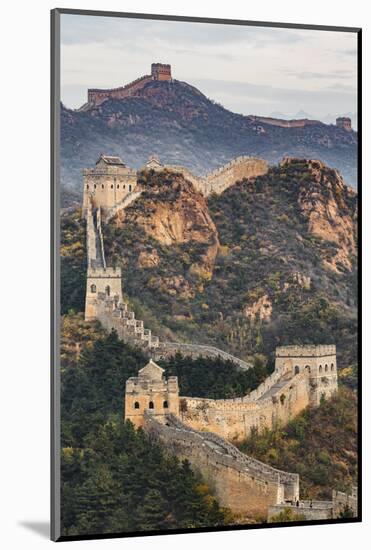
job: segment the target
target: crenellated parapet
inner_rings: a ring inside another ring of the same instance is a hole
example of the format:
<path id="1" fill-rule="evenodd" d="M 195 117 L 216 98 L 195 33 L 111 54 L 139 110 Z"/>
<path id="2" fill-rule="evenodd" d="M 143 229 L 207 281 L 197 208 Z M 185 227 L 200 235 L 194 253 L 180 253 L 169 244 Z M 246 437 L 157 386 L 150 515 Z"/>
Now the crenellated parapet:
<path id="1" fill-rule="evenodd" d="M 240 156 L 234 159 L 203 177 L 195 175 L 186 167 L 179 165 L 162 165 L 158 157 L 151 155 L 147 163 L 143 168 L 158 171 L 166 169 L 181 173 L 185 179 L 191 182 L 196 190 L 206 196 L 213 194 L 220 194 L 225 190 L 233 185 L 238 181 L 245 179 L 250 179 L 267 173 L 268 169 L 268 164 L 265 160 L 258 158 L 246 156 Z"/>
<path id="2" fill-rule="evenodd" d="M 356 511 L 356 496 L 334 492 L 333 501 L 299 501 L 299 474 L 279 470 L 239 451 L 228 439 L 236 440 L 237 436 L 231 432 L 226 434 L 220 427 L 227 424 L 231 418 L 239 418 L 242 427 L 252 420 L 256 423 L 275 415 L 274 407 L 283 409 L 289 405 L 291 415 L 296 413 L 295 402 L 302 391 L 309 391 L 308 372 L 297 373 L 293 372 L 279 373 L 266 384 L 263 392 L 258 388 L 259 397 L 253 399 L 251 394 L 246 398 L 220 400 L 180 397 L 177 377 L 173 376 L 166 379 L 164 369 L 151 360 L 146 366 L 139 370 L 138 375 L 126 380 L 124 418 L 138 427 L 142 427 L 153 441 L 164 446 L 168 452 L 182 460 L 187 459 L 200 473 L 213 490 L 221 505 L 230 508 L 233 513 L 245 517 L 266 516 L 269 521 L 286 508 L 301 512 L 308 519 L 325 519 L 334 517 L 346 506 Z M 204 416 L 205 424 L 198 425 L 192 419 L 193 414 Z M 288 419 L 277 416 L 278 423 Z"/>
<path id="3" fill-rule="evenodd" d="M 145 329 L 143 321 L 135 318 L 135 313 L 129 309 L 128 304 L 120 300 L 118 295 L 108 296 L 106 292 L 101 292 L 97 294 L 96 309 L 96 318 L 107 331 L 115 330 L 121 340 L 134 346 L 140 347 L 150 356 L 155 353 L 156 348 L 160 345 L 158 337 L 153 335 L 150 329 Z"/>
<path id="4" fill-rule="evenodd" d="M 151 68 L 151 74 L 142 76 L 125 85 L 116 88 L 104 89 L 92 88 L 88 89 L 88 93 L 87 104 L 84 105 L 82 110 L 98 106 L 108 99 L 115 99 L 119 100 L 134 96 L 147 84 L 153 81 L 172 81 L 171 70 L 171 65 L 159 63 L 152 63 Z"/>

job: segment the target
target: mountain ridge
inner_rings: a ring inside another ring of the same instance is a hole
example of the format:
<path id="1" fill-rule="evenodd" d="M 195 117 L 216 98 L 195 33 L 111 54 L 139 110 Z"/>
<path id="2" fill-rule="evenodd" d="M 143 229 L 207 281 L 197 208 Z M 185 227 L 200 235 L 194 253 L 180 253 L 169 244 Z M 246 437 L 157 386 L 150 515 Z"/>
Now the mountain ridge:
<path id="1" fill-rule="evenodd" d="M 274 164 L 286 155 L 309 158 L 317 158 L 340 171 L 348 183 L 356 186 L 357 133 L 320 122 L 297 128 L 284 128 L 266 123 L 259 118 L 232 113 L 206 96 L 196 88 L 184 82 L 174 80 L 170 82 L 152 81 L 146 84 L 133 96 L 122 99 L 109 99 L 85 112 L 80 112 L 61 107 L 61 180 L 63 193 L 81 193 L 81 170 L 93 164 L 102 152 L 120 155 L 129 166 L 140 169 L 151 153 L 156 153 L 165 164 L 184 165 L 198 175 L 202 175 L 228 162 L 236 156 L 245 155 L 260 157 Z"/>

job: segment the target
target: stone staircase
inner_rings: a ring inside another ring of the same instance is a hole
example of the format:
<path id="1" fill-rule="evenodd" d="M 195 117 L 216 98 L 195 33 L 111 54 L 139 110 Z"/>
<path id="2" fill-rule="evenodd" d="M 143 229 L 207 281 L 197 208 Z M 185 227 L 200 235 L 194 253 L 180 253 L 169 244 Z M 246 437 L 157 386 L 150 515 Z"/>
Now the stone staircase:
<path id="1" fill-rule="evenodd" d="M 110 221 L 116 214 L 118 211 L 123 209 L 127 207 L 135 201 L 141 195 L 143 191 L 141 190 L 136 190 L 138 191 L 133 191 L 131 192 L 127 195 L 118 203 L 113 207 L 109 209 L 106 213 L 105 218 L 106 223 Z"/>
<path id="2" fill-rule="evenodd" d="M 282 378 L 277 382 L 265 393 L 260 397 L 259 396 L 259 400 L 263 400 L 269 398 L 273 396 L 277 393 L 285 386 L 292 377 L 293 376 L 285 376 Z"/>
<path id="3" fill-rule="evenodd" d="M 152 356 L 159 345 L 159 338 L 153 335 L 150 329 L 145 329 L 143 321 L 135 318 L 135 313 L 131 310 L 126 302 L 119 302 L 117 297 L 109 297 L 104 293 L 98 293 L 98 303 L 97 308 L 98 314 L 98 318 L 104 328 L 110 331 L 114 329 L 123 341 L 132 345 L 141 347 L 145 351 Z"/>

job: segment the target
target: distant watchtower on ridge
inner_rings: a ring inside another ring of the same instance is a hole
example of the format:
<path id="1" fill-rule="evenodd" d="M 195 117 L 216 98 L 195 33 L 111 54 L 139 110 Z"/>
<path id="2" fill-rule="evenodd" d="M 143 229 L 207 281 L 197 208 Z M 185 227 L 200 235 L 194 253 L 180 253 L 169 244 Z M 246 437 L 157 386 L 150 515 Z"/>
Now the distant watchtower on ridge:
<path id="1" fill-rule="evenodd" d="M 171 74 L 171 64 L 152 63 L 151 68 L 151 76 L 152 76 L 154 80 L 165 81 L 169 81 L 172 79 Z"/>
<path id="2" fill-rule="evenodd" d="M 336 126 L 343 129 L 347 131 L 352 131 L 351 118 L 347 117 L 338 117 L 336 120 Z"/>
<path id="3" fill-rule="evenodd" d="M 159 63 L 152 63 L 151 68 L 151 74 L 144 75 L 125 85 L 115 88 L 107 89 L 89 88 L 88 91 L 87 103 L 80 107 L 79 111 L 85 111 L 95 106 L 96 107 L 108 99 L 114 99 L 118 100 L 135 96 L 149 83 L 153 81 L 172 81 L 171 69 L 171 65 Z"/>

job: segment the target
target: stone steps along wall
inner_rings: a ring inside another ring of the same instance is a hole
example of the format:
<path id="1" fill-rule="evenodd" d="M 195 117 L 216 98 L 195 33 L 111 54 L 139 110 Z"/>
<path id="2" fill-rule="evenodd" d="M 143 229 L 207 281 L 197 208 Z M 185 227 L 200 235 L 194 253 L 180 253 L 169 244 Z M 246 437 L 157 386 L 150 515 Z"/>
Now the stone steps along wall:
<path id="1" fill-rule="evenodd" d="M 102 229 L 101 208 L 99 207 L 96 212 L 96 232 L 97 236 L 96 245 L 99 249 L 99 253 L 101 257 L 102 262 L 102 266 L 105 270 L 106 269 L 106 265 L 104 249 L 104 245 Z"/>
<path id="2" fill-rule="evenodd" d="M 154 441 L 163 444 L 169 452 L 176 455 L 181 459 L 187 458 L 195 469 L 200 471 L 205 480 L 209 484 L 222 506 L 228 506 L 233 513 L 245 516 L 267 515 L 269 507 L 273 505 L 295 497 L 299 491 L 299 476 L 285 472 L 279 471 L 242 454 L 236 448 L 214 434 L 191 430 L 178 422 L 169 421 L 167 425 L 159 422 L 148 412 L 145 416 L 144 429 Z"/>
<path id="3" fill-rule="evenodd" d="M 144 329 L 142 321 L 135 320 L 134 312 L 127 311 L 127 304 L 119 303 L 105 294 L 99 293 L 97 303 L 98 318 L 107 330 L 114 328 L 125 342 L 139 344 L 153 352 L 155 358 L 179 351 L 200 356 L 220 357 L 231 361 L 242 370 L 250 369 L 252 365 L 235 357 L 228 353 L 211 346 L 175 343 L 161 343 L 162 354 L 157 351 L 160 345 L 158 337 L 152 335 L 150 329 Z M 91 203 L 89 203 L 86 216 L 87 222 L 87 246 L 88 266 L 93 268 L 100 267 L 107 270 L 104 251 L 104 242 L 102 228 L 102 216 L 100 207 L 96 210 L 95 217 Z M 143 190 L 139 190 L 127 195 L 120 205 L 117 205 L 117 210 L 126 206 L 138 198 Z M 104 307 L 101 302 L 105 302 Z"/>
<path id="4" fill-rule="evenodd" d="M 188 355 L 196 357 L 202 356 L 205 357 L 221 358 L 233 362 L 240 370 L 249 370 L 253 365 L 238 358 L 228 353 L 213 346 L 192 344 L 173 342 L 162 342 L 160 347 L 157 352 L 157 358 L 165 358 L 178 352 L 182 353 L 184 355 Z"/>
<path id="5" fill-rule="evenodd" d="M 87 259 L 88 267 L 94 267 L 94 264 L 97 260 L 97 254 L 96 235 L 92 207 L 93 206 L 89 202 L 86 214 L 86 237 L 87 255 Z"/>
<path id="6" fill-rule="evenodd" d="M 107 211 L 105 217 L 105 222 L 107 223 L 115 216 L 118 211 L 127 207 L 135 201 L 141 195 L 143 191 L 139 190 L 140 191 L 133 191 L 131 192 L 127 195 L 118 203 Z"/>
<path id="7" fill-rule="evenodd" d="M 159 341 L 158 337 L 152 335 L 151 330 L 144 328 L 144 324 L 142 320 L 135 319 L 135 313 L 128 308 L 128 304 L 123 302 L 119 302 L 116 298 L 112 298 L 103 293 L 99 293 L 97 303 L 97 318 L 105 329 L 109 331 L 113 329 L 117 332 L 118 336 L 126 343 L 133 345 L 137 345 L 148 351 L 152 351 L 159 345 Z"/>

